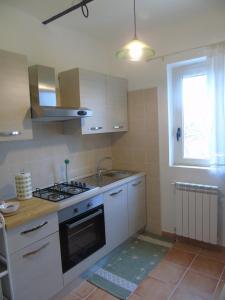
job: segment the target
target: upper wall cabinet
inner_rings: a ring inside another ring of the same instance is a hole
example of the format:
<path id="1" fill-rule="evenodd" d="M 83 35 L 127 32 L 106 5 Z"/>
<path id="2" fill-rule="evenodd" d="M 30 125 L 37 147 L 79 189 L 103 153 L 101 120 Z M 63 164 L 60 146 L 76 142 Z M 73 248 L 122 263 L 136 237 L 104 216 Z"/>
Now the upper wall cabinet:
<path id="1" fill-rule="evenodd" d="M 126 131 L 128 130 L 127 109 L 128 111 L 127 104 L 127 95 L 128 83 L 126 79 L 111 76 L 107 76 L 107 107 L 108 127 L 108 131 L 111 132 Z"/>
<path id="2" fill-rule="evenodd" d="M 80 99 L 80 103 L 81 107 L 85 107 L 90 109 L 94 112 L 92 117 L 83 118 L 81 121 L 82 127 L 82 134 L 100 133 L 107 132 L 107 119 L 106 110 L 107 106 L 106 97 L 106 80 L 105 75 L 94 72 L 87 71 L 79 69 L 79 81 Z"/>
<path id="3" fill-rule="evenodd" d="M 1 107 L 0 112 L 0 141 L 8 141 L 21 140 L 32 139 L 32 127 L 30 115 L 30 98 L 29 94 L 28 71 L 27 60 L 24 55 L 17 54 L 2 50 L 0 50 L 0 103 Z"/>
<path id="4" fill-rule="evenodd" d="M 93 112 L 93 117 L 82 118 L 82 134 L 91 134 L 112 132 L 119 131 L 127 131 L 127 80 L 98 73 L 77 68 L 59 74 L 59 79 L 60 93 L 64 103 L 69 107 L 83 107 L 91 109 Z"/>

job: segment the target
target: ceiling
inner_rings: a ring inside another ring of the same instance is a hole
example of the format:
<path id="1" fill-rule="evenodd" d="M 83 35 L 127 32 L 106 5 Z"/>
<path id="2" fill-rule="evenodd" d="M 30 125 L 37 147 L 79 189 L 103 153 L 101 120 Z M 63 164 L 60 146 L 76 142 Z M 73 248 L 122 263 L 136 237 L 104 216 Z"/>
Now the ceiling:
<path id="1" fill-rule="evenodd" d="M 69 14 L 53 22 L 53 24 L 65 27 L 73 30 L 77 30 L 85 33 L 104 42 L 111 42 L 116 37 L 118 42 L 118 35 L 121 36 L 121 41 L 131 38 L 133 29 L 132 30 L 133 22 L 133 0 L 95 0 L 88 4 L 90 15 L 87 20 L 83 17 L 80 9 Z M 188 21 L 212 10 L 219 11 L 223 10 L 225 13 L 225 0 L 137 0 L 137 20 L 138 32 L 150 34 L 157 28 L 171 26 L 182 21 Z M 12 5 L 37 18 L 42 21 L 80 1 L 78 0 L 0 0 L 6 3 Z"/>

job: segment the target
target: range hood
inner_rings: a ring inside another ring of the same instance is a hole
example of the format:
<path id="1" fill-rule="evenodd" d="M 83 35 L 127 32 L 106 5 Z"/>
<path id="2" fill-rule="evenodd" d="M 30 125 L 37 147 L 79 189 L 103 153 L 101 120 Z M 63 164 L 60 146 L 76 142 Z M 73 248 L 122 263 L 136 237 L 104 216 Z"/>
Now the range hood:
<path id="1" fill-rule="evenodd" d="M 29 67 L 29 79 L 30 89 L 31 107 L 31 111 L 32 119 L 39 121 L 62 121 L 85 117 L 89 117 L 93 115 L 92 111 L 90 109 L 84 108 L 69 107 L 63 106 L 63 99 L 61 99 L 61 103 L 57 105 L 56 89 L 55 80 L 55 73 L 54 68 L 38 65 L 33 66 Z"/>

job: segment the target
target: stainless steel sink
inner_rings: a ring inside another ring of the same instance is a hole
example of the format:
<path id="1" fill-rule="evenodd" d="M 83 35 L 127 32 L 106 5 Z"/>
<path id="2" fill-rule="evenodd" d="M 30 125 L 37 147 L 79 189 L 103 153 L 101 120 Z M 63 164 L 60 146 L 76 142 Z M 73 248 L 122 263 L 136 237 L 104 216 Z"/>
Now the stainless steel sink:
<path id="1" fill-rule="evenodd" d="M 134 174 L 136 173 L 132 171 L 116 170 L 111 170 L 106 172 L 105 172 L 101 175 L 103 176 L 115 178 L 125 178 L 133 175 Z"/>
<path id="2" fill-rule="evenodd" d="M 133 175 L 137 173 L 137 172 L 132 171 L 116 170 L 110 170 L 100 174 L 100 176 L 96 174 L 85 178 L 83 178 L 83 181 L 90 185 L 102 187 L 117 181 L 128 177 Z"/>

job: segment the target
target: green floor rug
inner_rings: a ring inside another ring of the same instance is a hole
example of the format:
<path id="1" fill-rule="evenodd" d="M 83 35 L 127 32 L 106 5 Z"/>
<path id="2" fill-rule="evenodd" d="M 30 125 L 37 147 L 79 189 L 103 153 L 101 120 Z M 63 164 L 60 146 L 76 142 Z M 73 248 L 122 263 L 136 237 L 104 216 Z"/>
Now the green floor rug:
<path id="1" fill-rule="evenodd" d="M 135 238 L 135 239 L 128 241 L 101 260 L 96 264 L 87 272 L 85 274 L 86 279 L 91 283 L 106 291 L 119 299 L 127 299 L 136 289 L 142 280 L 143 281 L 149 273 L 162 259 L 167 252 L 168 248 L 166 247 L 148 242 Z"/>

